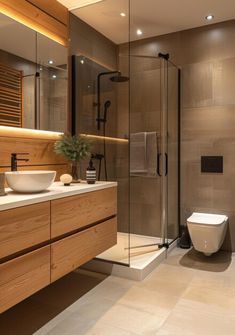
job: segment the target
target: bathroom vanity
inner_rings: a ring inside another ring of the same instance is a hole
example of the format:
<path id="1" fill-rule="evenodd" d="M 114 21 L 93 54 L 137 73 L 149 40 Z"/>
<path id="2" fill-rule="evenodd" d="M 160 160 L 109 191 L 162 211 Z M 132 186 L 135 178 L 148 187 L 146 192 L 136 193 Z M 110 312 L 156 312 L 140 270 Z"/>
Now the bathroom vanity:
<path id="1" fill-rule="evenodd" d="M 117 240 L 117 182 L 98 182 L 92 185 L 84 183 L 65 187 L 60 183 L 56 182 L 46 192 L 35 194 L 18 194 L 8 190 L 8 195 L 0 198 L 0 314 L 6 310 L 90 260 L 102 252 L 116 244 Z"/>

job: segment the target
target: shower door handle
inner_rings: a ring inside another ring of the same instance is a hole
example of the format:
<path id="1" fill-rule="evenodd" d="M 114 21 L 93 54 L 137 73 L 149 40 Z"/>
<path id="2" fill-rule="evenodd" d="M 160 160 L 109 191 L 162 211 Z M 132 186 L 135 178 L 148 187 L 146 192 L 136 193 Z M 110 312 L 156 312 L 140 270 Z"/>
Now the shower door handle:
<path id="1" fill-rule="evenodd" d="M 158 153 L 157 156 L 157 174 L 161 177 L 162 176 L 160 172 L 160 165 L 161 153 Z"/>
<path id="2" fill-rule="evenodd" d="M 165 176 L 169 175 L 168 174 L 168 155 L 169 154 L 165 153 Z"/>

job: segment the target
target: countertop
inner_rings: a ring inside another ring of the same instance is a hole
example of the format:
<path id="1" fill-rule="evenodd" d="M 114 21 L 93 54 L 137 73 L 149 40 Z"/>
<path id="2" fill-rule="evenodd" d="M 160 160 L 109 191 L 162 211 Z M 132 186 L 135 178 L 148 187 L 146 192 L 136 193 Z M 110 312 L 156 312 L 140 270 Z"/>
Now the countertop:
<path id="1" fill-rule="evenodd" d="M 104 189 L 117 186 L 117 182 L 108 182 L 98 181 L 94 184 L 88 184 L 85 182 L 74 184 L 69 185 L 71 186 L 65 186 L 60 182 L 56 182 L 51 185 L 47 190 L 40 193 L 21 194 L 13 191 L 9 188 L 6 189 L 7 195 L 5 196 L 0 196 L 0 211 L 38 203 L 66 197 L 85 193 Z"/>

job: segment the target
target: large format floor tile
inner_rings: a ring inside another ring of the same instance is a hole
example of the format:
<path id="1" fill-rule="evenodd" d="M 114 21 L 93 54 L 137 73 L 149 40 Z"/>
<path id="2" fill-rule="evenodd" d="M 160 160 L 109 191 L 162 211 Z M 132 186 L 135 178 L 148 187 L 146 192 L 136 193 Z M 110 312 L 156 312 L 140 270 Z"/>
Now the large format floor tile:
<path id="1" fill-rule="evenodd" d="M 0 316 L 0 334 L 10 335 L 99 335 L 212 335 L 231 334 L 235 333 L 235 256 L 222 253 L 209 258 L 204 257 L 193 250 L 184 250 L 176 248 L 169 255 L 167 259 L 146 278 L 142 282 L 138 282 L 113 276 L 108 277 L 80 270 L 63 278 L 52 285 L 32 296 Z"/>

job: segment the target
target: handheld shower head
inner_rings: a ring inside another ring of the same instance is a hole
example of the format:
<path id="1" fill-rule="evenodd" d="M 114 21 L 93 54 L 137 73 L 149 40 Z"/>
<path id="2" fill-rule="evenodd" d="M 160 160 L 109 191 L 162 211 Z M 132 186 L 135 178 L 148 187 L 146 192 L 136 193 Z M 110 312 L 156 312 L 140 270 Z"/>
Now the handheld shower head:
<path id="1" fill-rule="evenodd" d="M 107 112 L 107 109 L 111 106 L 111 102 L 112 101 L 108 100 L 107 101 L 106 100 L 104 104 L 104 108 Z"/>
<path id="2" fill-rule="evenodd" d="M 105 100 L 104 107 L 104 116 L 103 119 L 105 123 L 107 120 L 107 111 L 110 107 L 111 106 L 111 102 L 112 101 L 108 100 L 106 102 Z"/>

